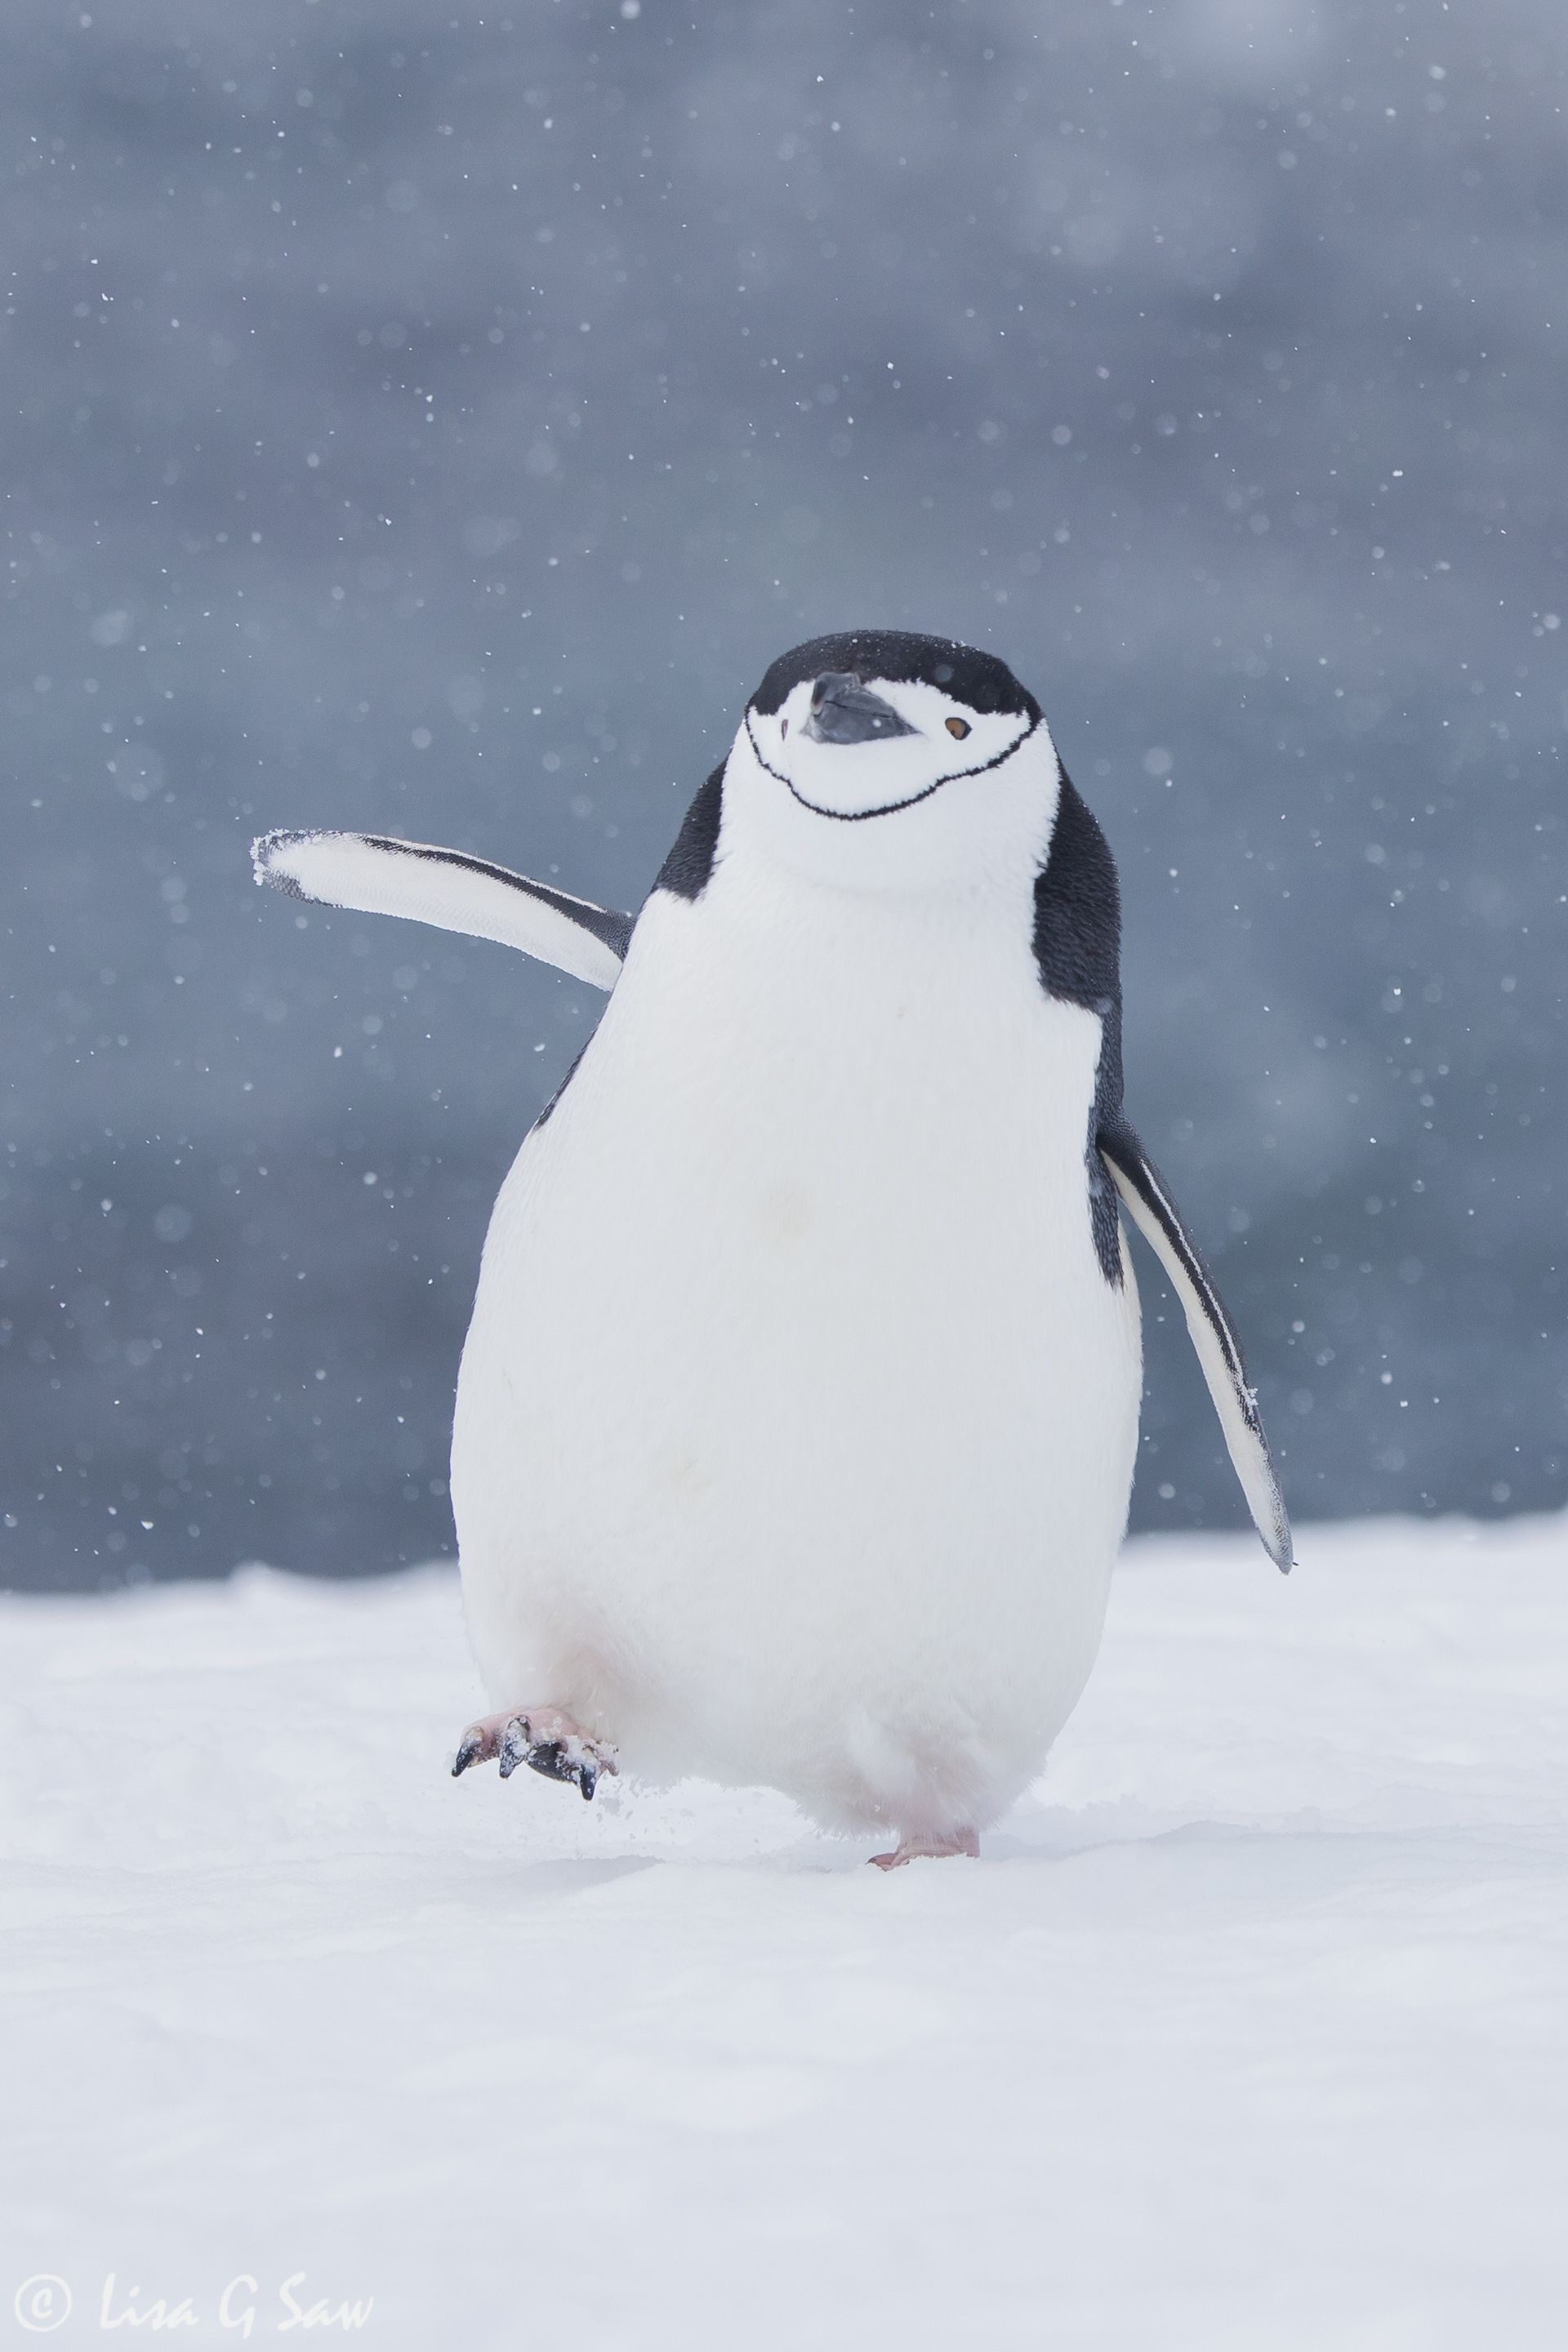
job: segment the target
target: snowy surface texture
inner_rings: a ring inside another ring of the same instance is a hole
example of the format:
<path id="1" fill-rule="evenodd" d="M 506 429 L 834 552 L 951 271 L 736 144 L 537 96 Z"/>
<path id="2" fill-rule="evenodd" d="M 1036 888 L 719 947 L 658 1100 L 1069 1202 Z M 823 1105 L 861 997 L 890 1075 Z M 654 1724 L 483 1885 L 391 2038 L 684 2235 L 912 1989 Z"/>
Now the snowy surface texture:
<path id="1" fill-rule="evenodd" d="M 970 1862 L 925 1863 L 886 1878 L 764 1794 L 616 1792 L 593 1806 L 529 1776 L 446 1778 L 451 1742 L 478 1698 L 447 1572 L 334 1588 L 251 1570 L 228 1585 L 0 1603 L 7 1675 L 5 2008 L 10 2021 L 1 2328 L 23 2278 L 54 2273 L 77 2298 L 56 2342 L 100 2341 L 99 2296 L 189 2297 L 199 2322 L 174 2340 L 216 2343 L 224 2284 L 254 2274 L 257 2341 L 277 2332 L 284 2279 L 299 2302 L 374 2297 L 361 2340 L 398 2347 L 556 2344 L 582 2352 L 963 2346 L 1404 2352 L 1561 2347 L 1568 2305 L 1564 2197 L 1568 1529 L 1541 1521 L 1306 1530 L 1299 1574 L 1281 1584 L 1250 1541 L 1167 1539 L 1133 1546 L 1119 1576 L 1102 1663 L 1043 1783 Z"/>

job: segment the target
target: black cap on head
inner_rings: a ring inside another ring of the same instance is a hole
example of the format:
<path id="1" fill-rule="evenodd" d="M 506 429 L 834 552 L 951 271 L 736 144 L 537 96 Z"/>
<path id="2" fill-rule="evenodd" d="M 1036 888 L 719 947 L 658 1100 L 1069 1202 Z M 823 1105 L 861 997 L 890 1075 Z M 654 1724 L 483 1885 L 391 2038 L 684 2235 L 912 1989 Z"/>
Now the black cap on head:
<path id="1" fill-rule="evenodd" d="M 776 712 L 795 686 L 827 672 L 850 673 L 863 681 L 874 678 L 933 685 L 980 714 L 1020 713 L 1037 724 L 1041 715 L 1038 704 L 1001 659 L 950 639 L 902 631 L 865 630 L 819 636 L 795 648 L 773 662 L 751 704 L 763 716 Z"/>

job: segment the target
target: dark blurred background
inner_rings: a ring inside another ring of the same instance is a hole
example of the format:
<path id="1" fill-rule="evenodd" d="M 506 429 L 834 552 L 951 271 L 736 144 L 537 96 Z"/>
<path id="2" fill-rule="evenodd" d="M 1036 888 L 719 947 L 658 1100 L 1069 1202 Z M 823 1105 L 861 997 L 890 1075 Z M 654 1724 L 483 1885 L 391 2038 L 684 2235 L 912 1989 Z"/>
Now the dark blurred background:
<path id="1" fill-rule="evenodd" d="M 1567 173 L 1562 0 L 819 0 L 677 12 L 662 0 L 9 0 L 0 29 L 6 182 L 5 1041 L 2 1576 L 43 1588 L 225 1571 L 244 1558 L 353 1574 L 451 1549 L 445 1475 L 450 1397 L 488 1207 L 520 1137 L 584 1038 L 599 1000 L 502 950 L 258 894 L 247 845 L 273 824 L 373 827 L 466 846 L 632 908 L 769 658 L 807 633 L 877 622 L 952 632 L 1001 652 L 1033 687 L 1121 863 L 1131 1112 L 1207 1245 L 1244 1329 L 1295 1514 L 1543 1508 L 1568 1485 L 1562 1268 L 1568 909 L 1563 794 Z M 1151 1381 L 1135 1525 L 1235 1524 L 1240 1510 L 1202 1385 L 1145 1259 Z"/>

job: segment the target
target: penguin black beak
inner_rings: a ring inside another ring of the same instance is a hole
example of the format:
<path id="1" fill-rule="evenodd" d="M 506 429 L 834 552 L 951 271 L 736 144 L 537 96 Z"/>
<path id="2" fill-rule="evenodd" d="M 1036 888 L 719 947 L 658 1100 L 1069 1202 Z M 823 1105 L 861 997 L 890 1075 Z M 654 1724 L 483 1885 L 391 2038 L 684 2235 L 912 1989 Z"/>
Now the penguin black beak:
<path id="1" fill-rule="evenodd" d="M 817 677 L 813 688 L 810 715 L 802 731 L 815 740 L 844 745 L 917 733 L 889 702 L 868 690 L 853 673 L 826 673 Z"/>

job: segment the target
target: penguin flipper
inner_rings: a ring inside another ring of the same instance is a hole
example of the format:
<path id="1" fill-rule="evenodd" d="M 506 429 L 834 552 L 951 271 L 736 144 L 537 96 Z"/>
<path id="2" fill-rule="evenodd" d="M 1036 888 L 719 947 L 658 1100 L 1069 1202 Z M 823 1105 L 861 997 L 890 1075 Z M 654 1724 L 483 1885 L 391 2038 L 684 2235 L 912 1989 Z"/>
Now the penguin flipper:
<path id="1" fill-rule="evenodd" d="M 295 898 L 363 912 L 400 916 L 517 949 L 604 991 L 615 986 L 632 934 L 633 917 L 605 909 L 466 853 L 386 837 L 340 832 L 277 831 L 259 837 L 251 848 L 256 878 Z"/>
<path id="2" fill-rule="evenodd" d="M 1284 1502 L 1237 1335 L 1205 1264 L 1159 1174 L 1127 1120 L 1119 1114 L 1098 1127 L 1097 1144 L 1128 1215 L 1155 1253 L 1180 1299 L 1189 1332 L 1221 1423 L 1228 1452 L 1259 1537 L 1276 1565 L 1286 1574 L 1293 1564 L 1293 1545 Z"/>

